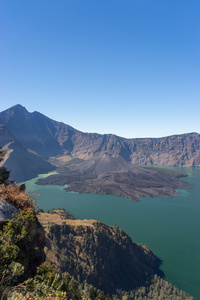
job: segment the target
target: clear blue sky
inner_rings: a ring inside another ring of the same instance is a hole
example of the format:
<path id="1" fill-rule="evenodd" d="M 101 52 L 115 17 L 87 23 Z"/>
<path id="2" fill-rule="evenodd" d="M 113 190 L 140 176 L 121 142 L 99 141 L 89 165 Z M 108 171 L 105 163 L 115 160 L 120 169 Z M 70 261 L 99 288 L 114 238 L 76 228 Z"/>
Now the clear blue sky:
<path id="1" fill-rule="evenodd" d="M 111 133 L 126 137 L 157 137 L 189 132 L 200 132 L 200 0 L 61 0 L 0 0 L 0 112 L 16 104 L 20 104 L 26 107 L 30 112 L 38 111 L 53 119 L 67 123 L 75 128 L 85 132 Z"/>

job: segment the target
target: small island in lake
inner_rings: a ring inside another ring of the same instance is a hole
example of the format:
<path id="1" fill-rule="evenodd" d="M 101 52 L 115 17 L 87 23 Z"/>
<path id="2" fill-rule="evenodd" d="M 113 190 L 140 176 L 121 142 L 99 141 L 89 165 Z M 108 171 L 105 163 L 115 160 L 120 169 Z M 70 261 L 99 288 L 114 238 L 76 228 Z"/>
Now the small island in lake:
<path id="1" fill-rule="evenodd" d="M 114 156 L 104 154 L 96 159 L 92 159 L 70 167 L 61 169 L 58 174 L 51 175 L 43 179 L 38 179 L 37 184 L 42 185 L 68 185 L 64 190 L 69 191 L 83 193 L 108 194 L 114 194 L 138 202 L 140 197 L 154 198 L 158 196 L 172 197 L 172 195 L 178 194 L 175 190 L 189 188 L 189 183 L 178 178 L 188 174 L 181 172 L 174 172 L 168 169 L 149 167 L 142 167 L 136 166 L 128 162 L 118 155 Z"/>

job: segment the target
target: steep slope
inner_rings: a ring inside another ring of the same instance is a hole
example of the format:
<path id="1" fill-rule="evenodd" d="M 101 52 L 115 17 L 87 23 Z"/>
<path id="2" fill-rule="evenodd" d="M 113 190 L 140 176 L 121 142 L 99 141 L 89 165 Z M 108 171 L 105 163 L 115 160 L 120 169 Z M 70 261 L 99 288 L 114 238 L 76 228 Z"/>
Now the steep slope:
<path id="1" fill-rule="evenodd" d="M 127 145 L 131 152 L 131 160 L 133 164 L 154 164 L 158 165 L 181 166 L 200 166 L 200 134 L 196 133 L 187 133 L 189 134 L 175 135 L 161 138 L 133 139 L 127 141 Z"/>
<path id="2" fill-rule="evenodd" d="M 111 227 L 95 220 L 77 220 L 70 214 L 63 210 L 53 210 L 48 213 L 40 212 L 37 219 L 32 206 L 24 192 L 20 194 L 20 187 L 4 187 L 6 191 L 5 195 L 8 202 L 14 204 L 19 210 L 16 217 L 6 221 L 0 227 L 0 277 L 1 281 L 0 294 L 1 299 L 57 299 L 64 300 L 69 299 L 84 300 L 113 300 L 128 299 L 132 300 L 149 299 L 162 299 L 169 300 L 174 299 L 193 300 L 193 298 L 156 275 L 157 271 L 163 277 L 159 269 L 160 261 L 148 247 L 139 244 L 135 244 L 125 232 L 115 226 Z M 8 205 L 4 205 L 3 212 L 7 214 Z M 46 261 L 42 264 L 45 258 L 44 249 L 46 253 Z M 46 233 L 46 248 L 45 245 L 45 231 Z M 7 188 L 11 189 L 9 194 Z M 42 222 L 44 229 L 38 219 Z M 102 290 L 106 291 L 105 295 Z"/>
<path id="3" fill-rule="evenodd" d="M 90 159 L 95 158 L 105 153 L 112 155 L 119 155 L 134 164 L 150 164 L 176 166 L 200 166 L 200 134 L 196 133 L 191 133 L 160 138 L 127 139 L 110 134 L 101 135 L 96 133 L 83 133 L 63 123 L 52 120 L 38 112 L 29 113 L 25 108 L 20 105 L 16 105 L 0 113 L 0 124 L 4 124 L 22 145 L 40 155 L 45 159 L 52 157 L 60 163 L 59 156 L 62 156 L 62 161 L 68 160 L 73 158 Z M 4 145 L 0 139 L 0 147 Z"/>
<path id="4" fill-rule="evenodd" d="M 2 295 L 6 290 L 9 291 L 12 287 L 28 278 L 36 273 L 37 268 L 45 259 L 44 247 L 45 243 L 45 233 L 43 228 L 37 219 L 35 209 L 31 197 L 24 193 L 22 186 L 2 185 L 0 187 L 0 212 L 1 210 L 0 219 L 0 279 L 1 283 L 0 288 L 0 299 L 11 299 Z"/>
<path id="5" fill-rule="evenodd" d="M 53 214 L 45 213 L 41 213 L 37 216 L 45 229 L 47 238 L 46 249 L 47 260 L 53 263 L 63 272 L 68 272 L 72 275 L 80 282 L 86 281 L 96 287 L 101 289 L 105 292 L 113 292 L 117 289 L 130 290 L 145 284 L 151 277 L 154 274 L 159 271 L 158 266 L 158 260 L 152 251 L 145 246 L 135 244 L 123 230 L 119 230 L 116 226 L 112 227 L 100 222 L 92 220 L 71 220 L 64 218 L 57 213 L 53 212 Z"/>
<path id="6" fill-rule="evenodd" d="M 29 113 L 25 108 L 20 105 L 17 105 L 1 113 L 0 114 L 0 123 L 4 124 L 16 137 L 24 146 L 34 151 L 46 159 L 50 157 L 55 155 L 62 154 L 63 152 L 61 147 L 57 140 L 53 137 L 56 135 L 56 129 L 53 121 L 41 114 L 37 112 Z"/>
<path id="7" fill-rule="evenodd" d="M 35 177 L 41 173 L 46 173 L 56 169 L 56 168 L 36 153 L 22 145 L 10 131 L 9 129 L 2 125 L 0 125 L 0 142 L 4 147 L 5 152 L 6 150 L 6 155 L 3 160 L 0 164 L 0 166 L 4 165 L 11 170 L 10 177 L 11 180 L 15 180 L 19 182 L 30 179 Z"/>
<path id="8" fill-rule="evenodd" d="M 135 201 L 139 201 L 139 197 L 147 197 L 154 198 L 158 196 L 172 197 L 170 196 L 177 193 L 175 189 L 188 188 L 188 183 L 168 174 L 159 172 L 158 167 L 157 170 L 135 166 L 125 160 L 120 156 L 112 156 L 105 154 L 96 159 L 89 160 L 78 165 L 71 169 L 63 170 L 57 174 L 49 176 L 43 179 L 38 180 L 37 184 L 44 184 L 69 185 L 65 190 L 83 193 L 89 192 L 99 194 L 113 194 L 127 198 Z"/>

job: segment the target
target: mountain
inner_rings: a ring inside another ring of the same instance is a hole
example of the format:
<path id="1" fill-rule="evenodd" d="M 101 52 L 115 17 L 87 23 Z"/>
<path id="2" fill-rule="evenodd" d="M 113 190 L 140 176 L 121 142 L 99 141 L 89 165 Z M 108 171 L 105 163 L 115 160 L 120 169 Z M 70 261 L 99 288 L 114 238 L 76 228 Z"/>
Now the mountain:
<path id="1" fill-rule="evenodd" d="M 55 138 L 56 130 L 56 123 L 43 115 L 37 112 L 29 113 L 25 108 L 20 105 L 17 105 L 1 113 L 0 114 L 0 123 L 4 124 L 14 135 L 21 143 L 29 149 L 34 151 L 44 158 L 47 159 L 52 156 L 58 155 L 63 153 L 62 149 L 59 143 Z"/>
<path id="2" fill-rule="evenodd" d="M 44 184 L 67 185 L 66 191 L 70 191 L 82 193 L 113 194 L 127 198 L 135 201 L 139 201 L 139 197 L 145 197 L 154 198 L 158 196 L 163 196 L 170 197 L 175 194 L 177 194 L 176 190 L 179 189 L 188 188 L 188 183 L 179 179 L 172 174 L 163 173 L 163 169 L 138 167 L 128 162 L 120 156 L 112 156 L 105 154 L 96 159 L 89 160 L 70 168 L 72 169 L 64 168 L 56 174 L 38 180 L 37 184 Z M 181 172 L 179 175 L 183 175 Z"/>
<path id="3" fill-rule="evenodd" d="M 46 173 L 55 170 L 55 167 L 48 162 L 42 157 L 33 151 L 27 148 L 14 136 L 10 130 L 3 125 L 0 124 L 0 142 L 6 152 L 6 154 L 3 161 L 0 162 L 0 167 L 5 164 L 10 171 L 10 180 L 16 180 L 17 182 L 21 182 L 35 177 L 41 173 Z"/>
<path id="4" fill-rule="evenodd" d="M 46 250 L 47 260 L 54 264 L 59 269 L 61 273 L 67 272 L 80 282 L 86 282 L 96 287 L 101 289 L 105 292 L 115 292 L 117 289 L 130 290 L 143 285 L 157 272 L 162 273 L 159 269 L 160 262 L 153 252 L 148 247 L 134 243 L 127 234 L 116 226 L 111 227 L 101 222 L 93 220 L 74 220 L 63 217 L 60 213 L 63 214 L 62 210 L 54 210 L 47 213 L 39 213 L 38 217 L 46 232 Z"/>
<path id="5" fill-rule="evenodd" d="M 101 135 L 96 133 L 84 133 L 75 129 L 70 126 L 63 123 L 55 121 L 37 112 L 30 113 L 26 109 L 20 105 L 16 105 L 0 113 L 0 122 L 8 131 L 7 144 L 12 141 L 10 134 L 23 146 L 38 155 L 45 160 L 54 157 L 54 161 L 63 162 L 72 158 L 89 159 L 95 158 L 105 153 L 112 155 L 119 155 L 134 164 L 147 164 L 177 166 L 200 166 L 200 134 L 196 133 L 191 133 L 160 138 L 128 139 L 110 134 Z M 5 163 L 15 168 L 15 161 L 9 162 L 10 156 Z M 0 138 L 0 147 L 5 146 L 5 142 Z M 31 177 L 24 171 L 23 173 L 25 177 Z M 29 164 L 31 170 L 34 164 Z M 47 169 L 53 167 L 49 164 Z M 18 175 L 15 179 L 19 181 Z M 16 159 L 18 160 L 18 153 Z"/>
<path id="6" fill-rule="evenodd" d="M 126 299 L 132 300 L 149 299 L 163 299 L 167 300 L 172 299 L 193 300 L 193 297 L 186 294 L 162 279 L 164 275 L 160 268 L 162 261 L 145 245 L 134 243 L 128 235 L 121 229 L 116 226 L 109 226 L 101 222 L 93 220 L 80 220 L 73 218 L 73 216 L 64 210 L 58 209 L 54 209 L 47 212 L 41 212 L 37 215 L 39 220 L 43 226 L 46 234 L 46 247 L 45 245 L 46 260 L 52 264 L 54 270 L 64 275 L 67 280 L 67 291 L 71 293 L 71 288 L 70 276 L 76 279 L 77 285 L 73 281 L 73 286 L 81 288 L 80 295 L 75 297 L 70 297 L 70 299 L 89 299 L 115 300 Z M 102 291 L 106 292 L 103 295 Z M 42 287 L 44 288 L 44 281 Z"/>
<path id="7" fill-rule="evenodd" d="M 145 245 L 135 244 L 127 234 L 116 226 L 112 227 L 100 222 L 92 220 L 77 220 L 69 213 L 64 210 L 52 210 L 48 212 L 39 212 L 36 216 L 36 211 L 30 196 L 24 193 L 24 186 L 1 185 L 1 198 L 6 200 L 0 200 L 0 264 L 1 268 L 0 277 L 0 299 L 74 299 L 78 300 L 87 299 L 115 300 L 124 299 L 136 300 L 143 299 L 175 299 L 190 300 L 194 299 L 156 275 L 164 276 L 159 268 L 162 261 Z M 15 216 L 11 214 L 14 210 Z"/>

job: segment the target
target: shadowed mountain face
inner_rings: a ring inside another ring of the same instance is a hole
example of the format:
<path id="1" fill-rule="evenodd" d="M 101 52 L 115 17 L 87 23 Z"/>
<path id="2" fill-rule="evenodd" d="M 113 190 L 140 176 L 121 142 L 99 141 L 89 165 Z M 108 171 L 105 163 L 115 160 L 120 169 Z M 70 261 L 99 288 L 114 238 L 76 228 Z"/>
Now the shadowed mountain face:
<path id="1" fill-rule="evenodd" d="M 102 135 L 94 133 L 83 133 L 63 123 L 52 120 L 38 112 L 29 113 L 22 105 L 17 105 L 0 113 L 0 122 L 20 144 L 24 146 L 28 149 L 36 153 L 45 160 L 51 157 L 64 156 L 68 159 L 74 158 L 89 159 L 98 157 L 105 153 L 112 155 L 119 155 L 134 164 L 151 164 L 175 166 L 200 166 L 200 135 L 196 133 L 177 135 L 161 138 L 127 139 L 109 134 Z M 8 157 L 6 162 L 12 167 L 15 162 L 9 163 L 10 157 Z M 13 139 L 8 135 L 6 138 L 8 144 Z M 5 146 L 4 140 L 0 140 L 0 147 Z M 32 169 L 32 164 L 28 166 Z M 26 173 L 24 170 L 24 175 L 26 178 Z M 9 155 L 13 156 L 13 152 Z"/>
<path id="2" fill-rule="evenodd" d="M 147 197 L 154 198 L 158 196 L 163 196 L 170 197 L 174 194 L 177 194 L 175 190 L 188 187 L 188 183 L 177 178 L 176 177 L 161 173 L 159 171 L 141 167 L 137 167 L 126 161 L 122 157 L 118 156 L 112 157 L 105 154 L 94 161 L 94 159 L 85 162 L 71 169 L 64 170 L 58 174 L 57 174 L 38 180 L 37 184 L 42 184 L 69 185 L 65 190 L 83 193 L 87 193 L 89 192 L 99 194 L 113 194 L 127 198 L 135 201 L 139 201 L 139 197 Z"/>
<path id="3" fill-rule="evenodd" d="M 36 177 L 40 173 L 46 173 L 55 170 L 55 167 L 52 165 L 39 155 L 33 151 L 27 148 L 4 126 L 0 124 L 0 142 L 4 147 L 6 154 L 4 160 L 0 164 L 1 167 L 4 163 L 8 169 L 11 170 L 10 175 L 10 180 L 17 180 L 15 181 L 20 182 Z"/>
<path id="4" fill-rule="evenodd" d="M 63 153 L 62 149 L 59 143 L 55 137 L 56 133 L 56 129 L 53 121 L 41 114 L 37 112 L 29 113 L 26 109 L 19 105 L 17 105 L 12 108 L 0 113 L 0 123 L 3 123 L 15 136 L 20 142 L 28 148 L 34 151 L 46 159 L 47 159 L 51 156 L 57 155 Z"/>

